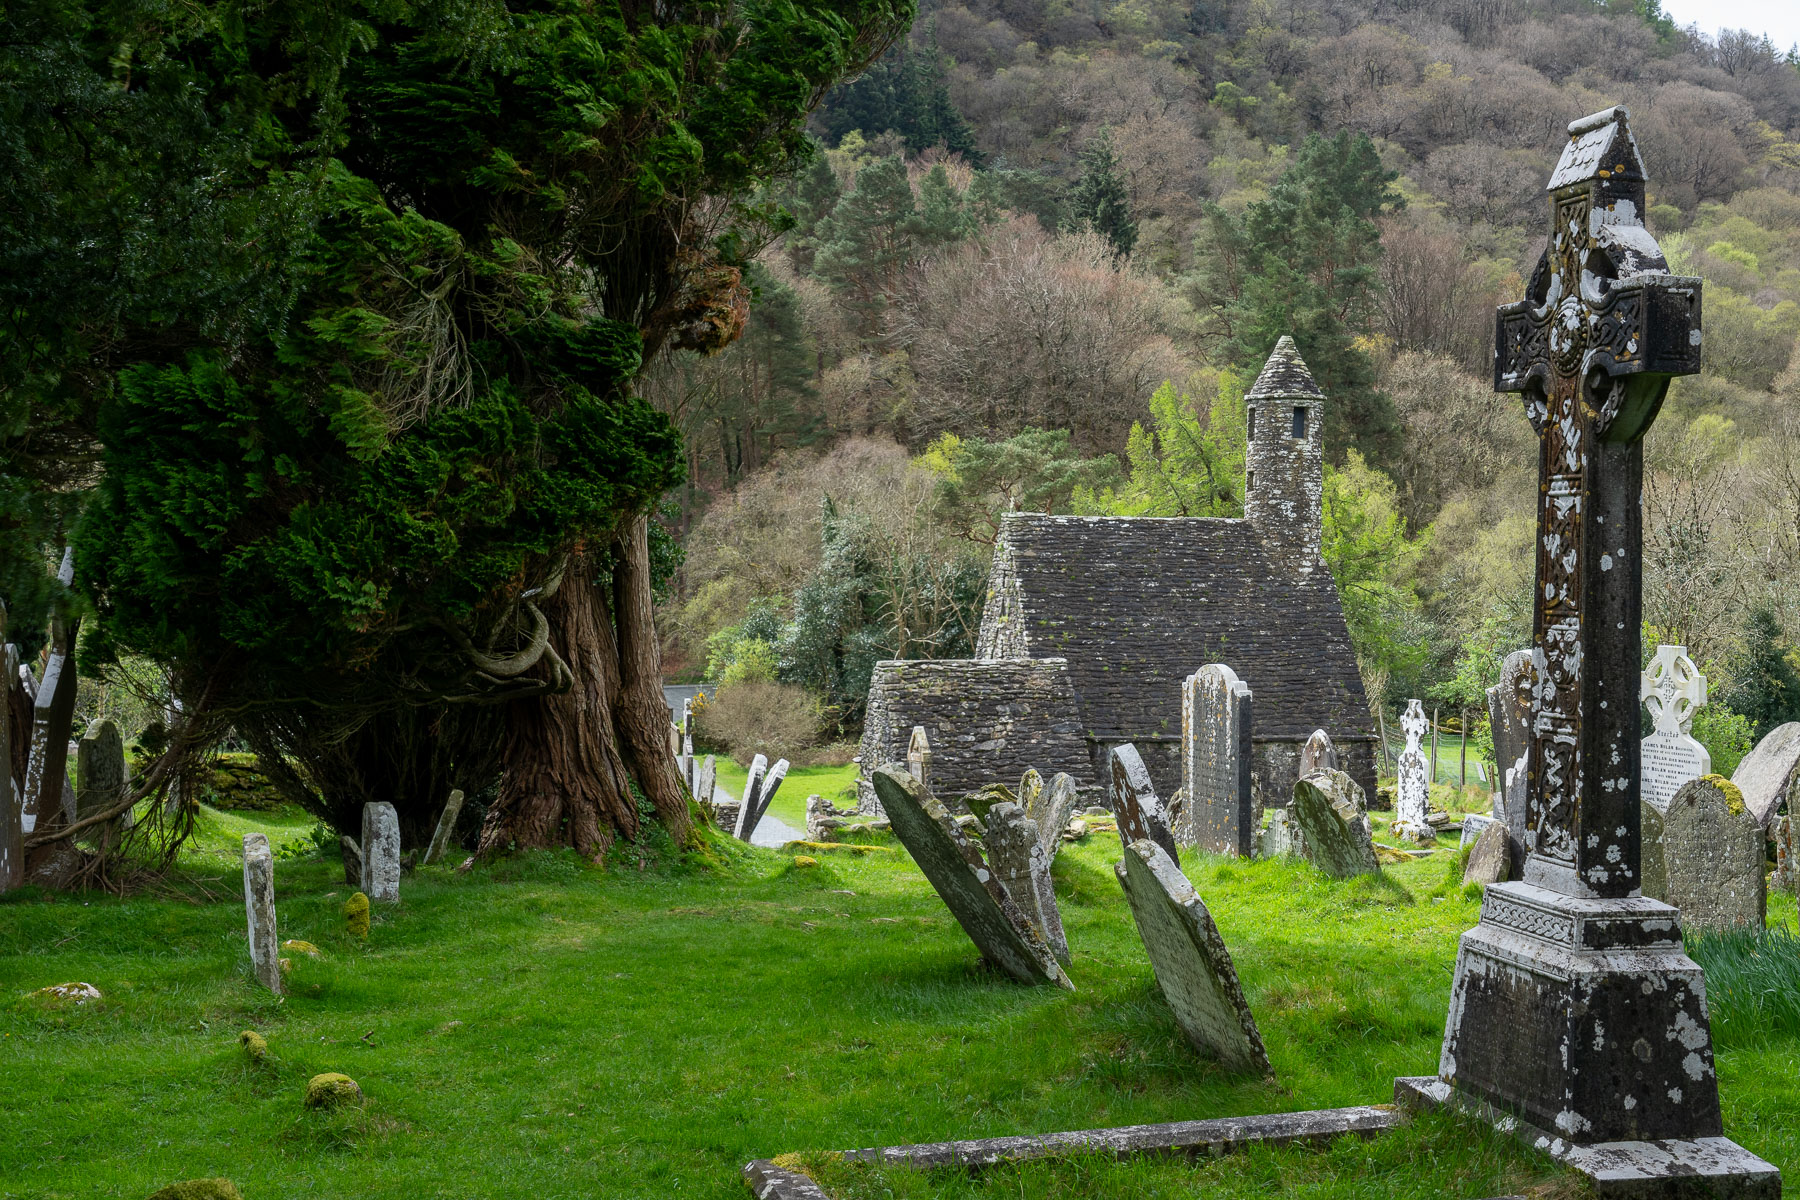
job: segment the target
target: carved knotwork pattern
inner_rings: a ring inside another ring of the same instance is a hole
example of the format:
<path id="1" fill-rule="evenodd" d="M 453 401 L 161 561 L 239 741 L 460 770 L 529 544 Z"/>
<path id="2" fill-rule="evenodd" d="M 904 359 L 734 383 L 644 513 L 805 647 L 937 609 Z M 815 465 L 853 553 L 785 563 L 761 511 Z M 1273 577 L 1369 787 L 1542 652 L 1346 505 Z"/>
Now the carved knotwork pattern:
<path id="1" fill-rule="evenodd" d="M 1554 943 L 1573 945 L 1575 938 L 1575 923 L 1573 918 L 1559 915 L 1506 899 L 1497 892 L 1489 891 L 1484 903 L 1482 919 L 1484 923 L 1491 923 L 1532 935 Z"/>

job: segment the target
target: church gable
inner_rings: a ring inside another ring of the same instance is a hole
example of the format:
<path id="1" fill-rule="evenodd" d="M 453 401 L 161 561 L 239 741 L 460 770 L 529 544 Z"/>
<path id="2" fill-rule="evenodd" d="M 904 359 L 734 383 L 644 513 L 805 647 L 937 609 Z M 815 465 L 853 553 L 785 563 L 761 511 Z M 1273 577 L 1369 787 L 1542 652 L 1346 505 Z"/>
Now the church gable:
<path id="1" fill-rule="evenodd" d="M 1335 587 L 1326 571 L 1299 578 L 1270 560 L 1255 530 L 1247 521 L 1211 518 L 1097 518 L 1012 514 L 1004 517 L 979 644 L 984 657 L 1066 658 L 1087 736 L 1100 742 L 1180 737 L 1179 681 L 1205 663 L 1230 665 L 1254 690 L 1256 739 L 1303 739 L 1320 727 L 1339 739 L 1370 735 L 1370 720 Z"/>

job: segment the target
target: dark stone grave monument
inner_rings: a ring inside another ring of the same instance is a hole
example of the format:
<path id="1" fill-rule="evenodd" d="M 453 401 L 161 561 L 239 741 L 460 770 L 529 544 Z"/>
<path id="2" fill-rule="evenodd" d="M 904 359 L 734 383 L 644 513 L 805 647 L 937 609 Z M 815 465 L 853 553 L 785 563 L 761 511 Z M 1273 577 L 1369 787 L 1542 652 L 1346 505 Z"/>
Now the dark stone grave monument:
<path id="1" fill-rule="evenodd" d="M 1110 799 L 1119 835 L 1126 846 L 1140 839 L 1148 839 L 1162 847 L 1172 859 L 1179 861 L 1178 849 L 1164 809 L 1156 794 L 1148 772 L 1135 746 L 1128 743 L 1113 748 L 1111 752 Z"/>

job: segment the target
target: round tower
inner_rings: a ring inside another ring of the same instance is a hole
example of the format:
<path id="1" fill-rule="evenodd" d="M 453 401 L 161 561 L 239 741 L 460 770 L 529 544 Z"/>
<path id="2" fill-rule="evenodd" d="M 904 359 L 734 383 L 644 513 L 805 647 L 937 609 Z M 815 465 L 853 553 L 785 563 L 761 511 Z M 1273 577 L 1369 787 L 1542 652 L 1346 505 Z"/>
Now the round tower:
<path id="1" fill-rule="evenodd" d="M 1290 336 L 1282 336 L 1247 395 L 1246 518 L 1255 529 L 1268 555 L 1300 578 L 1324 567 L 1321 555 L 1322 505 L 1322 394 Z"/>

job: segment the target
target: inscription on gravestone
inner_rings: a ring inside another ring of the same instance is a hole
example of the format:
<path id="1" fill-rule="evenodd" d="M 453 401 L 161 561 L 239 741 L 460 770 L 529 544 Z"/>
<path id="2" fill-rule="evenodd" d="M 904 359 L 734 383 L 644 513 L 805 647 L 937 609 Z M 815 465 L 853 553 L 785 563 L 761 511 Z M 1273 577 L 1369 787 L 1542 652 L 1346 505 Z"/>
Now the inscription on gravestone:
<path id="1" fill-rule="evenodd" d="M 1247 857 L 1253 854 L 1257 825 L 1251 782 L 1252 690 L 1224 664 L 1208 664 L 1186 679 L 1182 686 L 1182 788 L 1184 800 L 1174 833 L 1177 842 L 1228 855 Z"/>
<path id="2" fill-rule="evenodd" d="M 1707 681 L 1681 646 L 1659 645 L 1651 665 L 1641 674 L 1640 699 L 1648 709 L 1655 725 L 1652 734 L 1641 742 L 1642 801 L 1663 808 L 1687 781 L 1712 773 L 1710 754 L 1690 733 L 1694 712 L 1707 702 Z"/>

